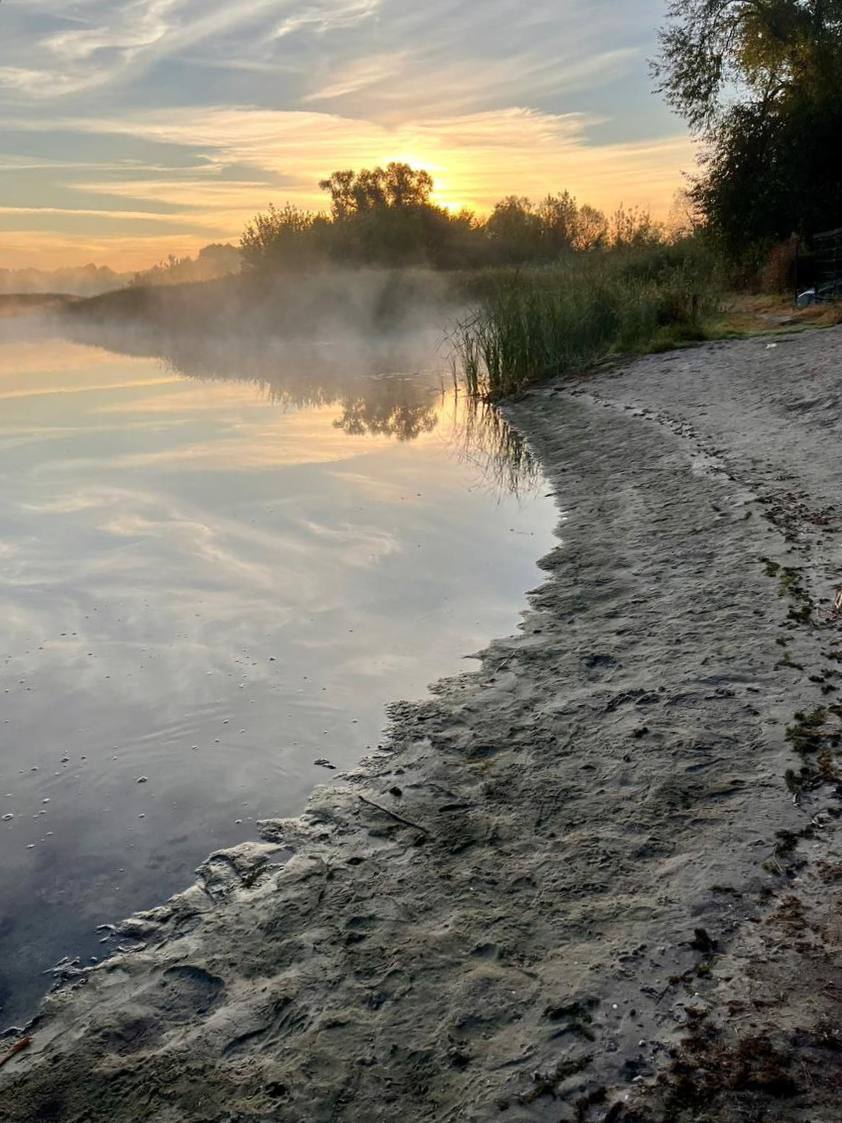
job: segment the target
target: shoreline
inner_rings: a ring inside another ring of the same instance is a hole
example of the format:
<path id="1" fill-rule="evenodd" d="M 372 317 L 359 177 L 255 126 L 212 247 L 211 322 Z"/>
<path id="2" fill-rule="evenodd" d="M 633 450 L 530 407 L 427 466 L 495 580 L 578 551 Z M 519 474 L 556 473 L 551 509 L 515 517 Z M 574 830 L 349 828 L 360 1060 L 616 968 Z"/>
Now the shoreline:
<path id="1" fill-rule="evenodd" d="M 830 332 L 716 344 L 636 360 L 624 368 L 535 389 L 505 412 L 528 441 L 564 514 L 560 544 L 541 563 L 548 579 L 532 594 L 519 634 L 490 644 L 478 670 L 438 684 L 427 701 L 394 706 L 384 749 L 314 794 L 300 819 L 262 823 L 262 840 L 210 857 L 186 892 L 119 927 L 136 947 L 74 976 L 47 998 L 28 1047 L 0 1069 L 0 1101 L 9 1123 L 307 1121 L 454 1120 L 737 1120 L 748 1103 L 769 1120 L 835 1120 L 833 1080 L 832 990 L 842 859 L 834 758 L 836 653 L 834 602 L 842 524 L 832 507 L 839 483 L 836 450 L 842 407 L 834 378 L 842 333 Z"/>

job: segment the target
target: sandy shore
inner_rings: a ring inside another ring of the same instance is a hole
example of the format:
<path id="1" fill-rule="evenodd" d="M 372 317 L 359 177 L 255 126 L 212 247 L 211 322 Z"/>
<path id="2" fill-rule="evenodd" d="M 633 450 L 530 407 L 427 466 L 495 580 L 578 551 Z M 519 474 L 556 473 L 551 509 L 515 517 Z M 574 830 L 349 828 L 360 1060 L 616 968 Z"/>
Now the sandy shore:
<path id="1" fill-rule="evenodd" d="M 842 479 L 842 330 L 793 337 L 702 346 L 535 391 L 509 411 L 541 459 L 563 515 L 560 538 L 517 636 L 491 644 L 478 672 L 439 684 L 431 701 L 397 706 L 385 745 L 354 773 L 315 793 L 302 819 L 263 823 L 263 841 L 209 859 L 188 891 L 123 926 L 126 951 L 84 974 L 71 969 L 29 1032 L 32 1043 L 0 1069 L 0 1120 L 18 1123 L 379 1123 L 383 1121 L 607 1121 L 758 1120 L 838 1123 L 842 1052 L 839 967 L 842 954 L 842 774 L 837 774 L 842 636 L 834 605 L 842 580 L 839 498 Z"/>

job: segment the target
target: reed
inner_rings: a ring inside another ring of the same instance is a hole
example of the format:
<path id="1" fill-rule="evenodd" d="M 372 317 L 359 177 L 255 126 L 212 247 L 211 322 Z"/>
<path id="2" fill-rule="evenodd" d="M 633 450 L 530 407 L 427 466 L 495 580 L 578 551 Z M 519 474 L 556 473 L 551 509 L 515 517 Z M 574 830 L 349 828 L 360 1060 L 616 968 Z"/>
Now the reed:
<path id="1" fill-rule="evenodd" d="M 508 396 L 541 379 L 577 371 L 613 353 L 659 351 L 706 337 L 706 324 L 720 307 L 715 263 L 696 247 L 661 246 L 642 250 L 578 256 L 549 267 L 486 271 L 470 280 L 473 309 L 456 327 L 454 341 L 457 363 L 468 392 L 491 399 Z"/>

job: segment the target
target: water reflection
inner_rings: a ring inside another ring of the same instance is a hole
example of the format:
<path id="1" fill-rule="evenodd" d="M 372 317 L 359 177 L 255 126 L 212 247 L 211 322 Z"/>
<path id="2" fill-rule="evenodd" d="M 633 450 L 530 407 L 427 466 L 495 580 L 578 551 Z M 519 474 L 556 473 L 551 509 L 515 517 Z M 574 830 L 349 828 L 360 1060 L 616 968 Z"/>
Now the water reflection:
<path id="1" fill-rule="evenodd" d="M 430 390 L 418 379 L 399 375 L 372 377 L 353 397 L 344 396 L 340 401 L 342 413 L 333 423 L 336 427 L 352 435 L 382 435 L 396 438 L 401 441 L 413 441 L 423 433 L 430 433 L 437 426 L 441 401 L 431 400 Z"/>
<path id="2" fill-rule="evenodd" d="M 505 420 L 498 407 L 456 390 L 457 403 L 453 413 L 453 445 L 463 459 L 477 467 L 488 484 L 501 494 L 525 496 L 535 492 L 541 483 L 540 468 L 523 437 Z"/>
<path id="3" fill-rule="evenodd" d="M 325 756 L 339 767 L 353 764 L 379 736 L 385 702 L 422 694 L 428 681 L 464 668 L 460 655 L 513 628 L 524 591 L 537 580 L 536 560 L 551 544 L 556 511 L 535 489 L 537 477 L 527 451 L 495 410 L 474 407 L 443 378 L 444 361 L 428 340 L 375 339 L 371 345 L 241 348 L 114 338 L 84 345 L 55 339 L 17 337 L 0 343 L 0 609 L 5 623 L 0 675 L 4 705 L 0 744 L 0 1022 L 24 1018 L 44 983 L 41 972 L 65 954 L 102 955 L 95 926 L 155 903 L 185 883 L 193 866 L 211 850 L 253 836 L 256 818 L 295 813 L 324 773 L 313 762 Z"/>
<path id="4" fill-rule="evenodd" d="M 76 329 L 77 338 L 126 354 L 158 357 L 166 368 L 176 374 L 200 380 L 251 381 L 271 403 L 287 408 L 338 406 L 340 410 L 332 425 L 351 436 L 386 436 L 407 443 L 437 429 L 457 454 L 478 467 L 491 485 L 502 491 L 523 495 L 538 486 L 540 471 L 525 441 L 494 406 L 470 396 L 457 382 L 439 329 L 417 330 L 394 336 L 384 333 L 369 338 L 318 342 L 269 338 L 250 348 L 240 340 L 179 336 L 156 339 L 152 348 L 148 336 L 120 328 L 101 326 Z"/>

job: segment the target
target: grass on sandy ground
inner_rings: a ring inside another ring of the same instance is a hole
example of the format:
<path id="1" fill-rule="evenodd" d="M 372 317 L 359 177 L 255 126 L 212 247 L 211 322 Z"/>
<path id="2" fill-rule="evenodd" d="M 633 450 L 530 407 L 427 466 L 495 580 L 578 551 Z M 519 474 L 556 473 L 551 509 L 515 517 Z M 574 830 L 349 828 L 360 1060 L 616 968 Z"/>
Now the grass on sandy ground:
<path id="1" fill-rule="evenodd" d="M 818 304 L 802 308 L 795 307 L 793 295 L 779 294 L 731 293 L 723 301 L 719 312 L 707 326 L 712 338 L 739 338 L 770 333 L 795 331 L 834 326 L 842 322 L 842 303 Z"/>

